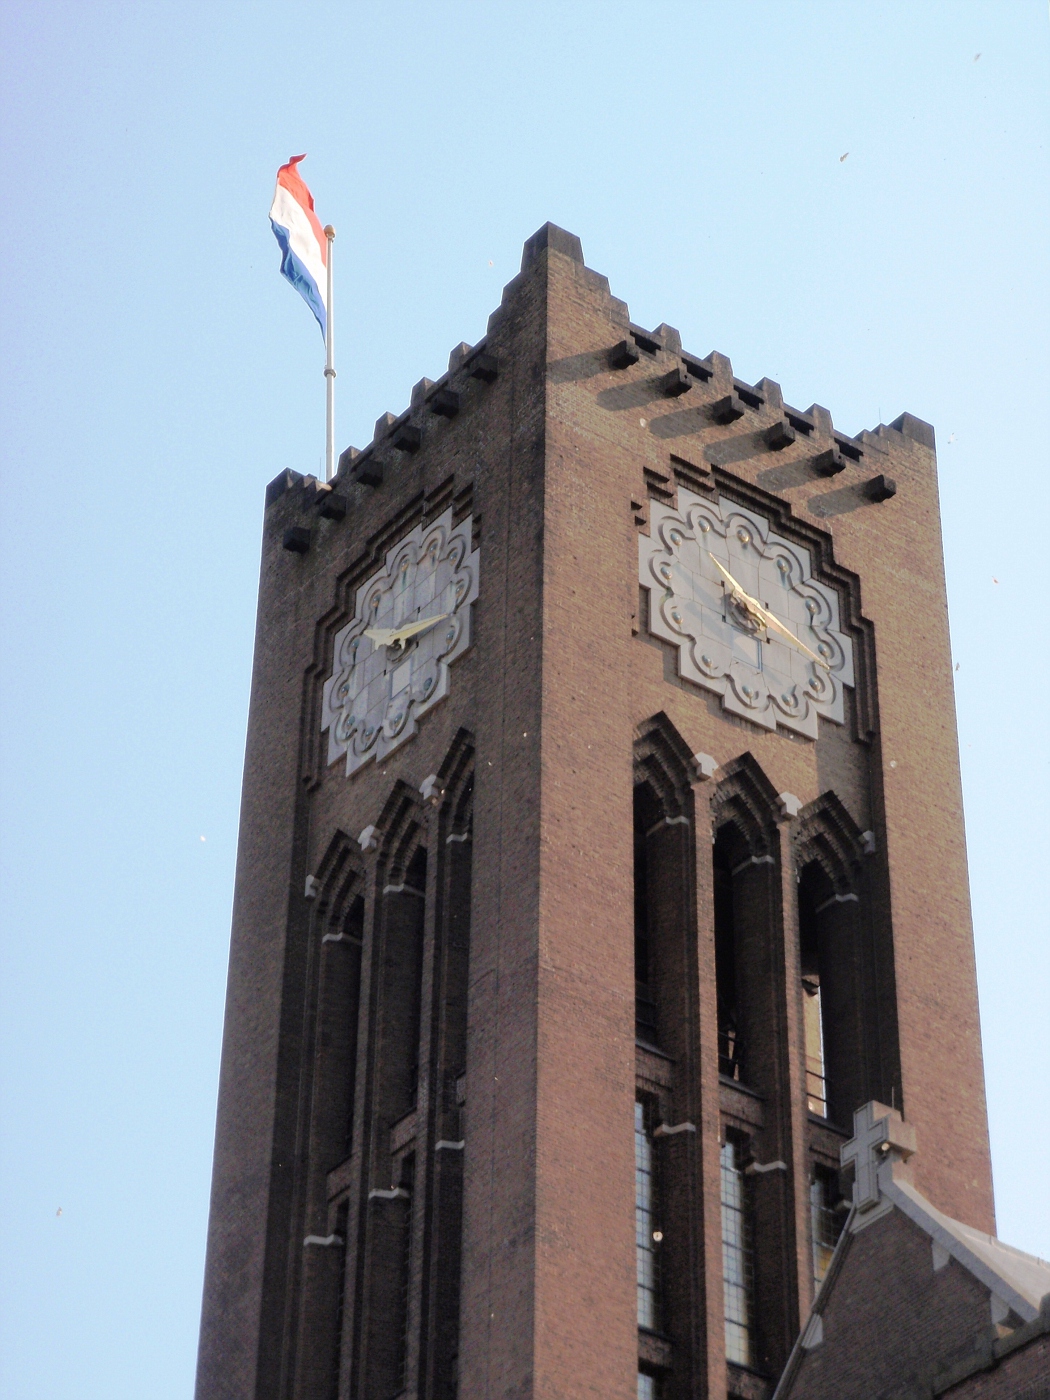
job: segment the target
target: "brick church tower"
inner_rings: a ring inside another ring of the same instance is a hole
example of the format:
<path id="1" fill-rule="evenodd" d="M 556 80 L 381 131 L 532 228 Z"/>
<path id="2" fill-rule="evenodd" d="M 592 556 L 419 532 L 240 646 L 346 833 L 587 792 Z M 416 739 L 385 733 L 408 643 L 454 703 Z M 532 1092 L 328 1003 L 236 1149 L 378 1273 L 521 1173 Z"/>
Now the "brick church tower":
<path id="1" fill-rule="evenodd" d="M 850 439 L 823 407 L 789 408 L 776 382 L 740 383 L 725 356 L 687 354 L 671 326 L 643 331 L 583 259 L 579 239 L 549 224 L 533 236 L 481 343 L 454 349 L 445 378 L 418 383 L 406 412 L 382 417 L 366 450 L 346 449 L 331 488 L 287 471 L 268 487 L 199 1362 L 198 1400 L 546 1400 L 771 1396 L 842 1226 L 839 1156 L 858 1106 L 872 1099 L 899 1110 L 918 1133 L 915 1184 L 938 1209 L 987 1232 L 994 1228 L 932 428 L 909 415 Z"/>

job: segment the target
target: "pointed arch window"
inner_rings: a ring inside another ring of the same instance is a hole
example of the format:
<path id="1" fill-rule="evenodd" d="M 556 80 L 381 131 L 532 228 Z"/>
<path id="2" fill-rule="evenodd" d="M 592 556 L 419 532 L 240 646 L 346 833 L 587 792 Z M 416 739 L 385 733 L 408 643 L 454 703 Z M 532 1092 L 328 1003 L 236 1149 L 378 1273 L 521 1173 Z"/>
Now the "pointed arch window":
<path id="1" fill-rule="evenodd" d="M 807 1104 L 809 1112 L 847 1130 L 857 1107 L 872 1098 L 889 1102 L 900 1083 L 899 1054 L 893 998 L 893 946 L 888 923 L 869 897 L 872 868 L 867 840 L 834 792 L 829 791 L 803 813 L 794 840 L 799 941 L 798 1003 L 806 1033 Z"/>
<path id="2" fill-rule="evenodd" d="M 636 992 L 636 1029 L 640 1068 L 660 1066 L 654 1074 L 642 1073 L 635 1110 L 637 1321 L 641 1330 L 656 1333 L 674 1348 L 675 1389 L 693 1394 L 705 1365 L 691 1317 L 690 1285 L 702 1261 L 702 1182 L 690 1129 L 699 1120 L 700 992 L 696 864 L 696 806 L 690 750 L 665 715 L 658 714 L 641 726 L 634 747 L 634 916 Z M 645 1342 L 639 1369 L 640 1394 L 655 1394 L 661 1381 L 657 1368 L 650 1371 Z"/>

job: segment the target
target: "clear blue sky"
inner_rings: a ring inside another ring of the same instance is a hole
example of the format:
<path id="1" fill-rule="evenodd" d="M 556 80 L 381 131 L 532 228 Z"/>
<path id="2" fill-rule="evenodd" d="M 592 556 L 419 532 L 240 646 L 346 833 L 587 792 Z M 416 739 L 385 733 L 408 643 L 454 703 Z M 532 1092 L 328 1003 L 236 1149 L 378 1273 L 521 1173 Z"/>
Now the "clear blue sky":
<path id="1" fill-rule="evenodd" d="M 1047 0 L 937 3 L 741 3 L 110 4 L 7 0 L 2 12 L 2 201 L 3 705 L 2 1246 L 0 1250 L 0 1385 L 7 1400 L 175 1400 L 192 1392 L 263 490 L 282 467 L 316 472 L 323 449 L 322 346 L 310 313 L 281 278 L 267 215 L 277 165 L 300 150 L 322 219 L 338 226 L 339 445 L 367 443 L 378 415 L 403 408 L 415 380 L 441 373 L 452 345 L 478 339 L 529 234 L 548 218 L 573 231 L 640 324 L 677 324 L 689 350 L 726 352 L 742 378 L 776 377 L 793 404 L 824 403 L 850 434 L 908 410 L 936 424 L 1000 1235 L 1050 1257 L 1050 1002 L 1046 599 L 1048 492 L 1048 66 Z"/>

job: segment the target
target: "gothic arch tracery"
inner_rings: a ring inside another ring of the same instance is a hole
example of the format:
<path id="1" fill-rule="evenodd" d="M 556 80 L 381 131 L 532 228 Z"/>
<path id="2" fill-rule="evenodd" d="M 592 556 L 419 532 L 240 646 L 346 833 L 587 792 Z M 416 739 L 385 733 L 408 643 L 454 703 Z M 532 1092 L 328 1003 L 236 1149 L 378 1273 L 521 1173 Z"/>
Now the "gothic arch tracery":
<path id="1" fill-rule="evenodd" d="M 634 748 L 635 784 L 648 783 L 665 819 L 671 820 L 692 815 L 692 758 L 689 748 L 667 716 L 661 712 L 641 724 Z"/>
<path id="2" fill-rule="evenodd" d="M 731 823 L 736 826 L 747 845 L 751 857 L 758 859 L 772 856 L 776 848 L 775 832 L 779 813 L 776 790 L 751 754 L 747 752 L 724 766 L 724 776 L 715 789 L 711 801 L 713 832 Z"/>
<path id="3" fill-rule="evenodd" d="M 358 859 L 357 843 L 343 830 L 337 828 L 311 880 L 314 897 L 317 901 L 316 910 L 319 917 L 334 924 L 340 922 L 352 897 L 360 891 L 362 875 Z"/>
<path id="4" fill-rule="evenodd" d="M 405 883 L 406 873 L 420 849 L 425 848 L 426 832 L 422 807 L 419 795 L 400 779 L 395 785 L 385 805 L 378 824 L 382 836 L 377 863 L 383 886 L 399 886 Z"/>
<path id="5" fill-rule="evenodd" d="M 472 824 L 474 776 L 474 739 L 468 730 L 459 729 L 438 772 L 442 809 L 442 832 L 446 840 L 450 837 L 462 838 L 470 833 Z"/>
<path id="6" fill-rule="evenodd" d="M 859 898 L 861 884 L 860 864 L 863 847 L 861 831 L 833 791 L 828 791 L 802 810 L 793 840 L 794 862 L 797 875 L 814 861 L 822 869 L 838 899 Z"/>

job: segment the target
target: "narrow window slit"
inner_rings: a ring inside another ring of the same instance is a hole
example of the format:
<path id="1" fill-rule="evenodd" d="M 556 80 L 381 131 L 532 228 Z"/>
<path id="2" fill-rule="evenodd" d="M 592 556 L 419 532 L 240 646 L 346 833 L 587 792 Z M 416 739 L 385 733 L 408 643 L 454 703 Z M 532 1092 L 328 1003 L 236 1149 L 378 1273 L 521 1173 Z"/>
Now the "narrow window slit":
<path id="1" fill-rule="evenodd" d="M 754 1296 L 752 1226 L 747 1184 L 741 1164 L 741 1146 L 733 1137 L 727 1137 L 721 1148 L 721 1207 L 726 1357 L 732 1363 L 750 1367 L 754 1365 Z"/>
<path id="2" fill-rule="evenodd" d="M 660 1323 L 659 1290 L 659 1245 L 663 1236 L 657 1225 L 657 1200 L 655 1166 L 652 1132 L 644 1102 L 636 1100 L 635 1115 L 637 1309 L 638 1325 L 652 1331 L 658 1330 Z"/>

